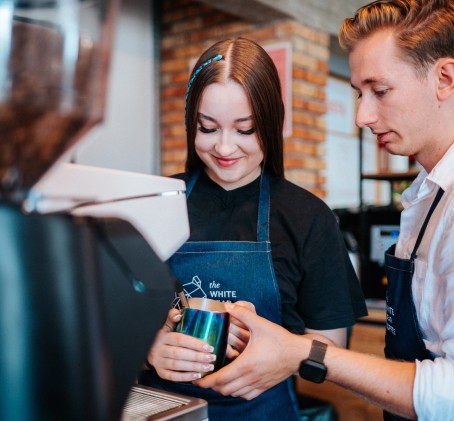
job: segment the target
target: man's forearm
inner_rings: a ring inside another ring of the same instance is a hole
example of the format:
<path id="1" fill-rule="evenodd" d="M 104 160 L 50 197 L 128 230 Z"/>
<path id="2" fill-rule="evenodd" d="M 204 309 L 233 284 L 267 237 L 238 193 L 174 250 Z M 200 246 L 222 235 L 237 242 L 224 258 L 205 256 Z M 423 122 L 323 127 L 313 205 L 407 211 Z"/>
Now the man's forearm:
<path id="1" fill-rule="evenodd" d="M 367 400 L 391 412 L 410 419 L 417 419 L 413 404 L 413 387 L 417 365 L 413 362 L 405 362 L 389 360 L 372 355 L 364 354 L 330 345 L 327 350 L 325 358 L 325 364 L 328 368 L 327 379 L 358 394 Z M 304 347 L 308 350 L 310 346 L 305 338 L 305 343 Z"/>

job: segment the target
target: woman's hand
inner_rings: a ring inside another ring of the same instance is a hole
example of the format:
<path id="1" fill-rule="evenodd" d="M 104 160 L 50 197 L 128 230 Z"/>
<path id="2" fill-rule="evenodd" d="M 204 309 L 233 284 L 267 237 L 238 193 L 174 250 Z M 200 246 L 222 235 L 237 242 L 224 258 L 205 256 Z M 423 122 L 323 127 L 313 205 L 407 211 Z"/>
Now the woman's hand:
<path id="1" fill-rule="evenodd" d="M 164 325 L 158 332 L 151 348 L 148 354 L 148 361 L 156 370 L 159 376 L 164 379 L 174 381 L 192 381 L 201 377 L 201 372 L 212 371 L 214 367 L 212 363 L 216 358 L 213 353 L 213 347 L 198 339 L 175 331 L 176 326 L 181 319 L 181 313 L 176 309 L 171 309 L 168 314 L 167 319 Z"/>
<path id="2" fill-rule="evenodd" d="M 232 316 L 231 315 L 230 322 L 228 344 L 226 353 L 226 357 L 232 360 L 236 358 L 245 348 L 249 341 L 250 333 L 246 325 L 239 320 Z M 234 304 L 236 305 L 247 308 L 255 313 L 255 307 L 253 303 L 245 301 L 238 301 Z"/>

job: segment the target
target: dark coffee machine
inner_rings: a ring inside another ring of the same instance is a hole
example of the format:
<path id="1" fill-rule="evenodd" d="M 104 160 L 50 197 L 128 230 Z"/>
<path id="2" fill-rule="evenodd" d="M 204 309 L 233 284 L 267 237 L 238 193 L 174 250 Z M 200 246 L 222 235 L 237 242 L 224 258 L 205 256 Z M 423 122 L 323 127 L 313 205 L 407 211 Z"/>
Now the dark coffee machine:
<path id="1" fill-rule="evenodd" d="M 79 141 L 87 131 L 103 119 L 110 53 L 117 5 L 115 0 L 40 0 L 14 1 L 0 1 L 0 372 L 0 420 L 120 420 L 122 409 L 156 332 L 162 326 L 174 294 L 174 285 L 165 261 L 187 237 L 188 230 L 183 183 L 170 181 L 160 177 L 141 175 L 141 190 L 132 194 L 112 183 L 107 195 L 104 186 L 109 177 L 118 177 L 136 187 L 136 175 L 80 167 L 61 163 L 60 158 Z M 146 208 L 145 216 L 136 210 Z M 89 177 L 90 183 L 83 182 L 83 177 Z"/>

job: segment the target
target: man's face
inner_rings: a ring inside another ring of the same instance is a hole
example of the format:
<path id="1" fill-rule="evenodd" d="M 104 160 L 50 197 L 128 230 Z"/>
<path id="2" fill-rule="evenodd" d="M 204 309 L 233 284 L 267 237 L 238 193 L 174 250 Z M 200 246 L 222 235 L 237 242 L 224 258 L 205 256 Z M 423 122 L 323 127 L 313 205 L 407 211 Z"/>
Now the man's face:
<path id="1" fill-rule="evenodd" d="M 378 141 L 384 145 L 387 151 L 393 154 L 409 156 L 414 154 L 417 160 L 424 165 L 434 146 L 432 141 L 436 136 L 435 125 L 437 108 L 436 85 L 432 70 L 429 71 L 426 79 L 417 76 L 413 65 L 402 59 L 402 54 L 395 45 L 394 38 L 390 30 L 382 30 L 357 43 L 349 57 L 352 87 L 358 92 L 358 106 L 356 118 L 356 124 L 360 127 L 369 127 L 376 136 Z"/>

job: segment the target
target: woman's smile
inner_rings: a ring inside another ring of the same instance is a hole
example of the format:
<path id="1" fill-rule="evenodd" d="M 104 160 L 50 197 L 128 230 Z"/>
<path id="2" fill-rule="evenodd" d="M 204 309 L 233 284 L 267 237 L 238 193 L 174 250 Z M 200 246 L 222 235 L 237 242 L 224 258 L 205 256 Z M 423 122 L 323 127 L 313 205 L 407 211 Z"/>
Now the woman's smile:
<path id="1" fill-rule="evenodd" d="M 212 180 L 227 190 L 231 190 L 244 186 L 257 178 L 261 172 L 261 166 L 264 156 L 255 127 L 255 123 L 249 101 L 244 88 L 236 82 L 229 80 L 224 83 L 214 83 L 207 86 L 203 92 L 198 113 L 198 129 L 195 140 L 195 147 L 197 154 L 206 166 L 206 173 Z"/>

